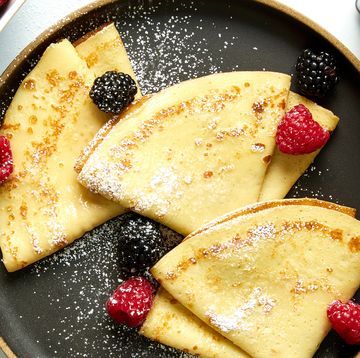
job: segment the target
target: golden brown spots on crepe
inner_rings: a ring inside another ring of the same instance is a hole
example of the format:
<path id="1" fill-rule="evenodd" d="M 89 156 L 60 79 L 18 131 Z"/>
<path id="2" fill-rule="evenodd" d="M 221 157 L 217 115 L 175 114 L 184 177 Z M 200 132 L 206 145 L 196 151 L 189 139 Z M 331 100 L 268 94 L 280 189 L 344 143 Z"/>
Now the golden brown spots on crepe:
<path id="1" fill-rule="evenodd" d="M 54 87 L 58 86 L 60 82 L 61 78 L 58 71 L 54 69 L 55 70 L 50 71 L 46 74 L 46 78 L 50 85 Z"/>
<path id="2" fill-rule="evenodd" d="M 35 80 L 31 79 L 27 80 L 23 83 L 23 88 L 29 90 L 35 90 L 36 88 L 36 84 Z"/>
<path id="3" fill-rule="evenodd" d="M 179 302 L 174 298 L 173 297 L 170 299 L 170 303 L 172 304 L 176 304 Z"/>
<path id="4" fill-rule="evenodd" d="M 86 61 L 88 67 L 90 68 L 94 66 L 96 64 L 97 64 L 99 59 L 97 54 L 94 52 L 90 54 L 85 58 L 85 62 Z"/>
<path id="5" fill-rule="evenodd" d="M 252 109 L 255 114 L 256 115 L 260 115 L 264 110 L 266 105 L 267 105 L 265 101 L 264 100 L 260 100 L 260 101 L 253 103 L 252 108 Z"/>
<path id="6" fill-rule="evenodd" d="M 360 251 L 360 236 L 356 236 L 358 237 L 352 237 L 348 244 L 350 251 L 354 253 L 359 253 Z"/>
<path id="7" fill-rule="evenodd" d="M 68 75 L 69 77 L 69 79 L 74 80 L 77 78 L 78 78 L 78 73 L 75 71 L 70 71 Z"/>
<path id="8" fill-rule="evenodd" d="M 203 175 L 203 177 L 207 179 L 212 177 L 213 176 L 213 172 L 211 171 L 205 171 Z"/>
<path id="9" fill-rule="evenodd" d="M 273 156 L 269 155 L 264 157 L 263 158 L 264 163 L 269 164 L 271 161 L 272 157 Z"/>
<path id="10" fill-rule="evenodd" d="M 331 237 L 333 240 L 340 241 L 340 243 L 343 239 L 343 234 L 342 230 L 336 229 L 334 231 L 333 229 L 331 233 Z"/>
<path id="11" fill-rule="evenodd" d="M 342 234 L 341 230 L 331 228 L 314 220 L 312 221 L 286 221 L 281 225 L 280 229 L 276 229 L 274 225 L 272 224 L 256 226 L 249 229 L 246 236 L 234 235 L 229 241 L 219 244 L 215 244 L 205 249 L 203 248 L 199 248 L 193 257 L 185 259 L 177 265 L 173 271 L 166 273 L 165 278 L 171 280 L 176 279 L 180 273 L 188 269 L 190 265 L 203 259 L 220 257 L 221 254 L 226 251 L 233 251 L 241 247 L 255 245 L 259 237 L 263 238 L 267 237 L 269 238 L 279 234 L 286 235 L 292 235 L 298 231 L 306 230 L 310 232 L 318 232 L 324 236 L 329 236 L 334 240 L 341 242 Z M 360 252 L 360 237 L 357 237 L 350 240 L 349 245 L 350 249 L 354 252 Z M 315 290 L 314 286 L 310 286 L 306 290 Z M 191 235 L 184 239 L 187 240 Z M 264 203 L 268 205 L 272 203 Z"/>
<path id="12" fill-rule="evenodd" d="M 23 202 L 21 206 L 20 207 L 20 214 L 23 219 L 26 219 L 27 218 L 27 214 L 28 210 L 26 203 Z"/>
<path id="13" fill-rule="evenodd" d="M 15 131 L 19 129 L 20 127 L 20 123 L 12 124 L 7 124 L 5 122 L 2 126 L 2 129 L 5 130 L 11 130 Z"/>
<path id="14" fill-rule="evenodd" d="M 279 107 L 282 109 L 285 109 L 286 108 L 286 104 L 285 100 L 282 100 L 280 104 L 279 103 Z"/>

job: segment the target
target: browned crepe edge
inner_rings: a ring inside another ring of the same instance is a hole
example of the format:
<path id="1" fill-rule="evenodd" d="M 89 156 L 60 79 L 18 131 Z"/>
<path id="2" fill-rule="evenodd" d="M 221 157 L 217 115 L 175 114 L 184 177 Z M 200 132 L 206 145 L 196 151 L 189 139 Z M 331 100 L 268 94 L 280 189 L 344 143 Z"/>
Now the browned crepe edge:
<path id="1" fill-rule="evenodd" d="M 0 352 L 3 352 L 7 358 L 17 358 L 17 357 L 12 351 L 8 345 L 6 343 L 2 337 L 0 337 Z"/>
<path id="2" fill-rule="evenodd" d="M 256 213 L 260 211 L 277 207 L 284 206 L 296 205 L 315 206 L 322 207 L 328 209 L 337 211 L 355 218 L 356 213 L 356 209 L 321 200 L 309 198 L 301 198 L 299 199 L 285 199 L 269 201 L 252 204 L 248 206 L 231 212 L 217 218 L 195 231 L 188 235 L 184 240 L 186 240 L 190 238 L 206 231 L 215 226 L 231 220 L 238 217 Z"/>
<path id="3" fill-rule="evenodd" d="M 116 125 L 120 121 L 124 119 L 135 111 L 139 109 L 143 105 L 144 105 L 151 96 L 149 95 L 145 95 L 138 100 L 134 102 L 129 106 L 120 114 L 111 118 L 99 131 L 95 136 L 91 142 L 83 149 L 74 166 L 75 171 L 79 174 L 87 161 L 96 149 L 103 141 L 109 133 Z"/>

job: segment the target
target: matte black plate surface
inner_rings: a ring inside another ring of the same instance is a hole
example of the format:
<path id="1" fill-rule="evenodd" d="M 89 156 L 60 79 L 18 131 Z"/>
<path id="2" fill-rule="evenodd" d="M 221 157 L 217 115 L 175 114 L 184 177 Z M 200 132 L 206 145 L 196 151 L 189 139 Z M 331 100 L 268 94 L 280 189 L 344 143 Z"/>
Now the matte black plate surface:
<path id="1" fill-rule="evenodd" d="M 64 37 L 75 40 L 85 33 L 108 21 L 114 20 L 125 42 L 144 93 L 155 91 L 177 82 L 219 71 L 246 70 L 268 70 L 293 73 L 297 56 L 304 48 L 327 49 L 337 56 L 341 73 L 341 80 L 335 91 L 321 103 L 339 115 L 341 121 L 331 140 L 314 164 L 291 191 L 290 198 L 307 196 L 333 201 L 360 209 L 359 185 L 360 181 L 360 102 L 360 72 L 333 44 L 303 23 L 288 15 L 267 5 L 250 0 L 138 1 L 129 0 L 109 3 L 100 3 L 97 7 L 75 18 L 69 23 L 44 36 L 26 57 L 19 60 L 16 69 L 9 72 L 4 84 L 0 88 L 0 107 L 2 116 L 21 79 L 32 68 L 43 51 L 50 43 Z M 104 302 L 119 281 L 119 263 L 117 259 L 117 229 L 126 218 L 120 217 L 94 230 L 72 246 L 55 255 L 17 273 L 7 274 L 2 264 L 0 268 L 0 333 L 19 357 L 180 357 L 182 353 L 162 347 L 138 335 L 136 331 L 114 326 L 104 311 Z M 332 332 L 320 347 L 316 357 L 353 357 L 358 349 L 343 344 Z"/>

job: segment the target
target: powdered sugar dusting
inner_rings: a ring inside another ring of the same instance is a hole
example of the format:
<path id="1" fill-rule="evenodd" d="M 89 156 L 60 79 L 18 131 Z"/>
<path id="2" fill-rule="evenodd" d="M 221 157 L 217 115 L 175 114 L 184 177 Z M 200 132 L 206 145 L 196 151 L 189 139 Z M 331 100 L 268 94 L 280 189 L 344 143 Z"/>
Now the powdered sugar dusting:
<path id="1" fill-rule="evenodd" d="M 219 38 L 222 43 L 215 53 L 211 50 L 208 27 L 216 27 L 215 23 L 202 18 L 193 18 L 198 9 L 194 2 L 189 2 L 185 4 L 176 1 L 176 6 L 173 12 L 159 21 L 154 20 L 154 15 L 161 6 L 161 1 L 154 6 L 130 12 L 116 25 L 129 51 L 129 55 L 142 90 L 143 94 L 156 92 L 170 85 L 189 79 L 222 71 L 224 62 L 223 53 L 226 48 L 233 46 L 238 37 L 230 35 L 228 26 L 223 29 L 224 33 L 219 33 Z M 142 51 L 130 51 L 134 48 Z M 195 27 L 196 31 L 190 30 Z M 237 64 L 233 69 L 237 69 Z"/>
<path id="2" fill-rule="evenodd" d="M 321 170 L 317 168 L 316 164 L 312 164 L 300 178 L 295 184 L 290 192 L 290 197 L 299 198 L 305 197 L 309 197 L 332 202 L 339 204 L 341 204 L 339 200 L 335 198 L 332 194 L 325 194 L 322 186 L 318 185 L 316 189 L 312 189 L 312 187 L 310 184 L 313 179 L 320 176 L 322 180 L 326 182 L 326 179 L 329 174 L 331 175 L 329 167 L 324 170 Z"/>
<path id="3" fill-rule="evenodd" d="M 276 300 L 263 293 L 261 287 L 255 287 L 251 293 L 247 301 L 242 305 L 236 308 L 232 315 L 217 314 L 214 308 L 210 307 L 208 311 L 204 314 L 209 318 L 210 324 L 219 329 L 224 333 L 228 333 L 235 330 L 249 330 L 252 326 L 251 320 L 247 320 L 249 316 L 254 313 L 255 309 L 260 306 L 265 314 L 269 313 L 275 305 Z"/>
<path id="4" fill-rule="evenodd" d="M 187 355 L 152 342 L 138 334 L 135 329 L 130 329 L 114 324 L 106 313 L 104 303 L 118 284 L 122 282 L 119 272 L 121 272 L 121 264 L 118 259 L 119 241 L 117 234 L 127 215 L 123 215 L 108 222 L 89 233 L 69 247 L 34 265 L 28 269 L 30 275 L 35 277 L 38 283 L 52 280 L 52 287 L 57 287 L 62 291 L 48 291 L 46 285 L 40 285 L 34 293 L 34 300 L 41 304 L 45 312 L 54 311 L 54 317 L 39 316 L 38 319 L 46 320 L 46 335 L 36 337 L 36 341 L 42 345 L 47 344 L 53 356 L 84 357 L 104 356 L 109 357 L 186 357 Z M 179 236 L 166 228 L 160 227 L 162 234 L 171 245 L 179 240 Z M 59 338 L 54 341 L 54 334 Z"/>
<path id="5" fill-rule="evenodd" d="M 277 233 L 275 226 L 273 223 L 270 223 L 262 225 L 258 225 L 252 228 L 248 231 L 248 237 L 254 241 L 256 242 L 262 240 L 267 239 L 265 240 L 273 239 L 276 237 L 276 233 Z"/>
<path id="6" fill-rule="evenodd" d="M 213 310 L 214 309 L 209 309 L 206 314 L 210 321 L 210 324 L 220 329 L 222 332 L 227 333 L 231 331 L 236 330 L 238 327 L 238 318 L 234 316 L 228 316 L 216 314 Z"/>

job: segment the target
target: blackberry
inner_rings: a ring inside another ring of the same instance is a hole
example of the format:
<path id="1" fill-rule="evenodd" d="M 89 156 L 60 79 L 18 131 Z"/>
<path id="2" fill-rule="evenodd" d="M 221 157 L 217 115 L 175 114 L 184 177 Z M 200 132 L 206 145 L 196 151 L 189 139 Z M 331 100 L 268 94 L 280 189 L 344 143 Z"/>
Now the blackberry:
<path id="1" fill-rule="evenodd" d="M 298 58 L 296 63 L 297 79 L 297 84 L 300 91 L 303 94 L 310 97 L 319 98 L 324 97 L 334 86 L 339 80 L 337 73 L 337 67 L 335 59 L 329 53 L 322 51 L 318 54 L 315 54 L 311 49 L 306 49 Z"/>
<path id="2" fill-rule="evenodd" d="M 96 78 L 89 94 L 91 99 L 98 107 L 102 111 L 107 113 L 112 112 L 110 113 L 118 114 L 133 101 L 137 91 L 136 83 L 129 75 L 121 72 L 111 71 L 107 71 L 101 76 Z"/>
<path id="3" fill-rule="evenodd" d="M 119 258 L 121 270 L 124 276 L 132 276 L 135 274 L 143 275 L 149 278 L 148 269 L 152 267 L 158 260 L 181 241 L 182 237 L 159 224 L 149 219 L 133 213 L 125 214 L 125 219 L 123 224 L 119 230 Z"/>

